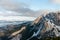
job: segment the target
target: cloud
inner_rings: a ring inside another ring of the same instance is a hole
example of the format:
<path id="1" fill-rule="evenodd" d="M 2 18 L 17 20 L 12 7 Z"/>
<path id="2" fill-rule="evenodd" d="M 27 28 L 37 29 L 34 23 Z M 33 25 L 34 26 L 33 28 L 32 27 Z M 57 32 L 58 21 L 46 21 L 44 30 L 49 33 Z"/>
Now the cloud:
<path id="1" fill-rule="evenodd" d="M 15 0 L 0 0 L 0 6 L 1 6 L 6 9 L 11 10 L 16 10 L 21 8 L 25 8 L 27 5 L 23 3 L 19 2 L 21 3 L 15 2 L 13 1 Z"/>
<path id="2" fill-rule="evenodd" d="M 8 10 L 4 11 L 0 11 L 0 16 L 16 16 L 23 15 L 23 14 L 11 11 L 6 11 Z"/>
<path id="3" fill-rule="evenodd" d="M 51 0 L 52 3 L 56 4 L 60 4 L 60 0 Z"/>
<path id="4" fill-rule="evenodd" d="M 0 0 L 0 6 L 7 10 L 11 11 L 15 11 L 16 12 L 21 13 L 25 16 L 36 16 L 35 13 L 36 15 L 35 11 L 30 9 L 27 4 L 19 2 L 14 2 L 14 0 Z"/>
<path id="5" fill-rule="evenodd" d="M 8 13 L 8 12 L 3 15 L 8 15 L 8 14 L 11 15 L 20 15 L 21 14 L 25 16 L 30 16 L 37 17 L 44 13 L 46 11 L 41 10 L 43 11 L 40 10 L 36 11 L 30 9 L 29 7 L 30 6 L 24 3 L 19 2 L 15 1 L 17 2 L 13 2 L 16 0 L 0 0 L 0 6 L 5 9 L 9 11 L 12 11 L 19 12 L 14 14 L 15 13 Z M 2 15 L 4 14 L 0 14 Z"/>

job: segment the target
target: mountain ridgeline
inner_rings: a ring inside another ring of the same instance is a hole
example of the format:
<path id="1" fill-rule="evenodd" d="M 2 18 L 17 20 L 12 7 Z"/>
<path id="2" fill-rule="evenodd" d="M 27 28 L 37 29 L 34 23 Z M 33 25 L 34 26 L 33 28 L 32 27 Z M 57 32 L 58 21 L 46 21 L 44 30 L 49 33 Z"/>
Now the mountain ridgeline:
<path id="1" fill-rule="evenodd" d="M 13 25 L 7 25 L 6 29 L 5 27 L 0 27 L 0 39 L 3 40 L 60 40 L 60 12 L 55 12 L 57 13 L 52 12 L 45 15 L 46 16 L 42 15 L 44 16 L 39 16 L 36 20 L 28 22 L 22 23 L 23 24 Z"/>

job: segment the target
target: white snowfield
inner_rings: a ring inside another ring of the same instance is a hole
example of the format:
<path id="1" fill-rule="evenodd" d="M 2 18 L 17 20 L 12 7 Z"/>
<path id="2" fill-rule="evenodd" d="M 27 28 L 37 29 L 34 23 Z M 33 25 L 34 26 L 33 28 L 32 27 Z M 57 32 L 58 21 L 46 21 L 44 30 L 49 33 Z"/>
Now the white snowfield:
<path id="1" fill-rule="evenodd" d="M 35 17 L 31 17 L 21 16 L 0 16 L 0 20 L 7 21 L 32 21 L 36 19 Z"/>

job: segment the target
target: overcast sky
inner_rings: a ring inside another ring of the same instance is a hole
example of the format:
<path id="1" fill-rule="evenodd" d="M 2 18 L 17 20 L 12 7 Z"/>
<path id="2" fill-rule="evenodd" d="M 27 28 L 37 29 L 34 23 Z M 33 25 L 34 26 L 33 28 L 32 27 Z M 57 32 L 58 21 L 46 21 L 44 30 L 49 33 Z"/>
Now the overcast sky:
<path id="1" fill-rule="evenodd" d="M 60 10 L 60 0 L 0 0 L 0 14 L 3 15 L 19 15 L 30 16 L 34 16 L 35 17 L 40 15 L 41 13 L 42 15 L 42 11 L 44 14 L 45 11 L 50 10 L 50 11 L 53 10 Z M 8 12 L 7 13 L 7 11 L 8 11 Z M 15 13 L 14 14 L 14 12 L 15 12 Z"/>

